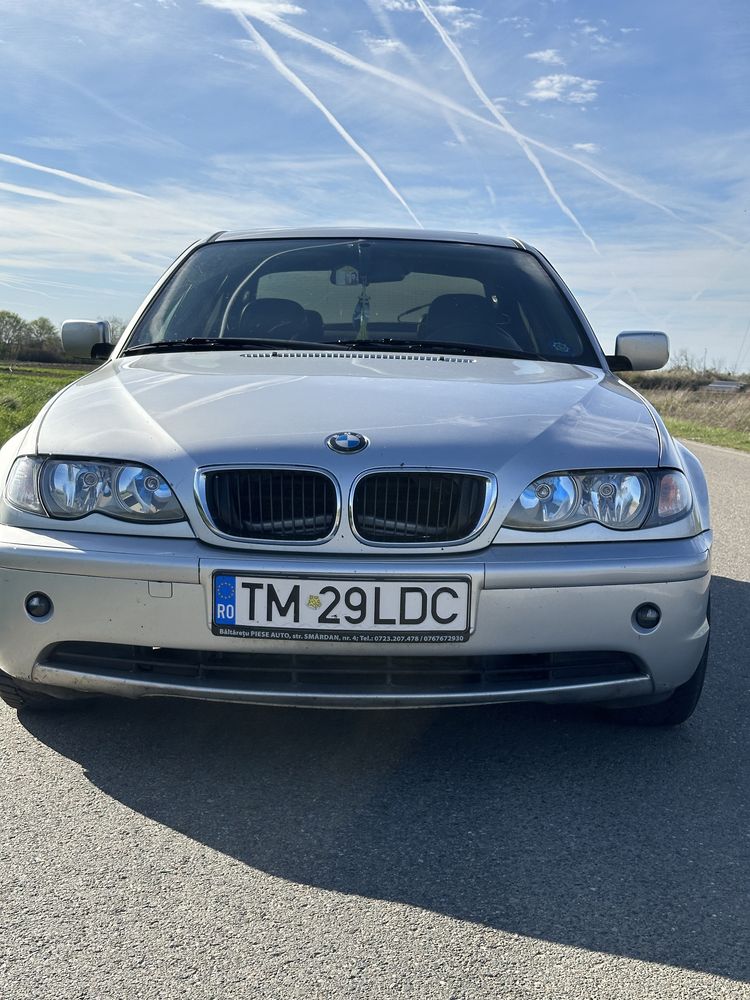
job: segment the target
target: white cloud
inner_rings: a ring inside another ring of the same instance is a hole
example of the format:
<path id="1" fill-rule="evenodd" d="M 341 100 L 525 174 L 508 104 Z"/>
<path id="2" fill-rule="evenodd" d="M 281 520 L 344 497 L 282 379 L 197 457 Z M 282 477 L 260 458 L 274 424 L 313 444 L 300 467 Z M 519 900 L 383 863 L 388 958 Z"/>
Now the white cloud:
<path id="1" fill-rule="evenodd" d="M 205 5 L 251 16 L 256 16 L 260 18 L 269 18 L 305 14 L 307 10 L 295 3 L 286 2 L 286 0 L 201 0 Z"/>
<path id="2" fill-rule="evenodd" d="M 572 21 L 575 26 L 573 30 L 574 36 L 572 40 L 579 43 L 584 43 L 593 49 L 597 50 L 620 46 L 621 42 L 612 37 L 607 33 L 610 29 L 609 22 L 602 18 L 592 21 L 585 18 L 576 18 Z M 623 34 L 627 34 L 631 29 L 618 29 Z"/>
<path id="3" fill-rule="evenodd" d="M 451 31 L 455 34 L 474 28 L 482 18 L 482 15 L 470 13 L 462 17 L 456 17 L 451 24 Z"/>
<path id="4" fill-rule="evenodd" d="M 453 3 L 435 3 L 431 6 L 435 15 L 448 21 L 451 32 L 457 33 L 467 30 L 476 26 L 484 18 L 476 8 L 466 7 Z M 420 8 L 416 0 L 380 0 L 382 8 L 387 11 L 404 12 L 417 12 Z"/>
<path id="5" fill-rule="evenodd" d="M 528 17 L 514 16 L 502 17 L 498 22 L 498 24 L 510 24 L 515 29 L 524 32 L 524 35 L 529 34 L 532 26 L 532 22 Z"/>
<path id="6" fill-rule="evenodd" d="M 581 104 L 589 103 L 595 100 L 597 96 L 597 88 L 601 81 L 579 77 L 568 74 L 553 74 L 535 79 L 527 95 L 530 99 L 538 101 L 556 101 L 564 103 Z"/>
<path id="7" fill-rule="evenodd" d="M 362 31 L 357 33 L 359 33 L 368 49 L 375 55 L 389 54 L 390 53 L 404 51 L 405 47 L 402 42 L 395 38 L 373 36 L 368 31 Z"/>
<path id="8" fill-rule="evenodd" d="M 595 154 L 600 151 L 600 147 L 596 143 L 586 142 L 572 144 L 572 149 L 591 154 Z"/>
<path id="9" fill-rule="evenodd" d="M 484 18 L 475 8 L 467 7 L 466 8 L 456 4 L 446 3 L 439 3 L 434 5 L 433 10 L 438 16 L 448 20 L 452 33 L 459 33 L 475 27 Z"/>
<path id="10" fill-rule="evenodd" d="M 565 62 L 557 49 L 545 49 L 526 54 L 526 58 L 545 64 L 552 65 L 557 65 L 564 66 Z"/>

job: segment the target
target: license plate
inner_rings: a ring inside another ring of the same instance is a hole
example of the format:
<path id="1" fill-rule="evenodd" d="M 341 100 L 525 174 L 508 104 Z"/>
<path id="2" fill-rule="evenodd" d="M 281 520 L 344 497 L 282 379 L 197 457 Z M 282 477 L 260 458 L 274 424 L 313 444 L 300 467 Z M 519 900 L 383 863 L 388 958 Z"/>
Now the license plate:
<path id="1" fill-rule="evenodd" d="M 278 577 L 216 573 L 213 579 L 213 609 L 212 632 L 222 636 L 253 636 L 257 638 L 360 642 L 462 642 L 469 638 L 470 582 L 466 579 L 420 580 L 393 580 L 350 578 Z"/>

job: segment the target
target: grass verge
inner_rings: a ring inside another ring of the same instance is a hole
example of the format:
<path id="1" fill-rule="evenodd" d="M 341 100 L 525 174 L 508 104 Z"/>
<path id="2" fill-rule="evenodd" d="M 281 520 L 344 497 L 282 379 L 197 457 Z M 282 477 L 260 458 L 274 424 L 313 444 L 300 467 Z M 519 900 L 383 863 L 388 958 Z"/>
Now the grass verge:
<path id="1" fill-rule="evenodd" d="M 86 372 L 79 369 L 18 369 L 14 365 L 10 368 L 0 368 L 0 445 L 18 431 L 30 423 L 44 404 L 58 391 Z"/>
<path id="2" fill-rule="evenodd" d="M 656 408 L 673 434 L 699 442 L 734 448 L 740 450 L 750 452 L 750 392 L 725 393 L 689 388 L 665 389 L 636 386 Z"/>
<path id="3" fill-rule="evenodd" d="M 673 436 L 695 442 L 731 448 L 750 453 L 750 434 L 722 427 L 713 427 L 687 420 L 665 418 L 665 422 L 670 432 Z"/>

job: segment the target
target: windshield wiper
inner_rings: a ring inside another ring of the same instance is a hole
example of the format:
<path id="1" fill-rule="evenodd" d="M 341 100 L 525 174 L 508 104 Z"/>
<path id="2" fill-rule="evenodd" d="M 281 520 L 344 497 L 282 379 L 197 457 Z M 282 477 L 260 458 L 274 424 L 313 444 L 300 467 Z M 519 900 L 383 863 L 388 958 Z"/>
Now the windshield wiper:
<path id="1" fill-rule="evenodd" d="M 381 338 L 379 339 L 357 339 L 336 341 L 335 344 L 347 349 L 360 350 L 416 351 L 433 354 L 452 354 L 510 358 L 529 360 L 546 360 L 543 356 L 538 354 L 477 344 L 468 344 L 460 342 L 437 342 L 414 339 L 403 340 L 391 338 Z"/>
<path id="2" fill-rule="evenodd" d="M 123 351 L 122 355 L 149 353 L 221 350 L 273 350 L 286 351 L 300 349 L 335 349 L 336 345 L 325 344 L 321 342 L 291 341 L 255 338 L 200 338 L 192 337 L 182 340 L 162 341 L 134 346 Z"/>
<path id="3" fill-rule="evenodd" d="M 530 360 L 545 360 L 542 355 L 483 345 L 454 342 L 436 342 L 413 339 L 376 338 L 341 340 L 329 342 L 288 341 L 257 338 L 202 338 L 193 337 L 182 340 L 162 341 L 134 346 L 124 350 L 121 355 L 220 350 L 269 350 L 283 352 L 302 350 L 326 351 L 335 354 L 344 350 L 367 351 L 419 352 L 433 354 L 450 354 L 510 358 Z"/>

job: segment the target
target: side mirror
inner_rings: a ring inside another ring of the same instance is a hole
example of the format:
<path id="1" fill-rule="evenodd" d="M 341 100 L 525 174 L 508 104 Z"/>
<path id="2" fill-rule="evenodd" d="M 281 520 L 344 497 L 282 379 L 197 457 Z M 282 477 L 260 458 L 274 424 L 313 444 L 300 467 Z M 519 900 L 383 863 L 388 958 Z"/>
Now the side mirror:
<path id="1" fill-rule="evenodd" d="M 108 321 L 67 320 L 63 323 L 61 329 L 61 337 L 65 353 L 73 357 L 96 358 L 108 357 L 113 348 L 110 325 Z"/>
<path id="2" fill-rule="evenodd" d="M 621 333 L 616 337 L 615 355 L 606 357 L 612 371 L 649 371 L 664 368 L 669 358 L 669 341 L 667 335 L 661 332 L 647 331 L 626 331 Z"/>

